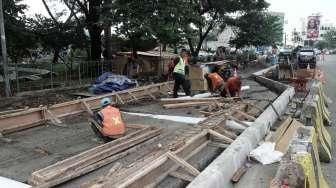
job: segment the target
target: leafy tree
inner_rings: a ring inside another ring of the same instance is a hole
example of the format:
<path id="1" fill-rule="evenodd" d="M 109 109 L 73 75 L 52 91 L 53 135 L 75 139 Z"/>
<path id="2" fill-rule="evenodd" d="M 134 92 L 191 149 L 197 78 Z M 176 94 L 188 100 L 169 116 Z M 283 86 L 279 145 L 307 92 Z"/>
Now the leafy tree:
<path id="1" fill-rule="evenodd" d="M 332 30 L 328 32 L 323 36 L 325 37 L 323 37 L 326 42 L 328 43 L 328 47 L 331 48 L 336 48 L 336 30 Z"/>
<path id="2" fill-rule="evenodd" d="M 129 47 L 132 49 L 134 57 L 137 51 L 146 48 L 152 48 L 156 45 L 155 42 L 156 41 L 153 34 L 151 24 L 152 18 L 154 15 L 156 9 L 155 6 L 155 1 L 153 0 L 136 1 L 130 0 L 115 0 L 113 4 L 113 14 L 111 15 L 115 25 L 117 34 L 127 39 Z M 148 45 L 143 45 L 147 43 Z"/>
<path id="3" fill-rule="evenodd" d="M 329 47 L 329 43 L 327 41 L 323 40 L 319 41 L 317 41 L 314 45 L 315 47 L 321 50 L 322 50 Z"/>
<path id="4" fill-rule="evenodd" d="M 227 27 L 225 26 L 234 24 L 234 19 L 239 19 L 240 15 L 245 15 L 246 12 L 261 11 L 267 8 L 268 4 L 263 0 L 225 0 L 221 1 L 211 0 L 201 0 L 203 1 L 195 0 L 173 0 L 174 4 L 176 17 L 177 19 L 184 36 L 187 41 L 193 56 L 197 56 L 202 46 L 203 42 L 211 31 L 215 29 L 219 29 L 223 30 Z"/>
<path id="5" fill-rule="evenodd" d="M 22 4 L 22 0 L 4 0 L 3 3 L 5 26 L 7 46 L 8 54 L 11 58 L 13 62 L 17 63 L 22 57 L 30 56 L 29 49 L 35 48 L 37 44 L 36 36 L 33 33 L 27 26 L 27 19 L 24 13 L 27 7 L 26 5 Z"/>
<path id="6" fill-rule="evenodd" d="M 236 37 L 229 42 L 237 48 L 241 48 L 247 46 L 251 46 L 276 45 L 281 43 L 282 41 L 283 32 L 282 31 L 283 29 L 278 17 L 270 15 L 264 12 L 257 12 L 253 11 L 246 14 L 237 19 L 235 24 L 236 28 Z"/>

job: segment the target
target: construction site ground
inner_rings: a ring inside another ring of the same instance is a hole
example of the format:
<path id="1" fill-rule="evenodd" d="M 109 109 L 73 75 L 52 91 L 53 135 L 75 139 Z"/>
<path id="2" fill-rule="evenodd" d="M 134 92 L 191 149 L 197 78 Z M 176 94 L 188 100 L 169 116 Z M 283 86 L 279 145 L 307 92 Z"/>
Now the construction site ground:
<path id="1" fill-rule="evenodd" d="M 65 121 L 66 127 L 60 127 L 53 125 L 45 125 L 6 135 L 6 137 L 14 141 L 11 143 L 1 143 L 0 148 L 0 158 L 2 159 L 0 163 L 0 176 L 11 178 L 25 183 L 31 174 L 31 173 L 45 167 L 99 145 L 104 144 L 97 139 L 88 124 L 87 119 L 87 115 L 83 114 L 69 118 Z M 200 132 L 200 128 L 195 125 L 165 120 L 156 119 L 148 117 L 140 117 L 123 113 L 123 118 L 127 124 L 136 124 L 156 126 L 162 128 L 162 132 L 159 137 L 146 142 L 142 147 L 116 162 L 120 162 L 124 168 L 130 167 L 153 155 L 158 156 L 169 149 L 172 143 L 175 143 L 181 140 L 190 138 L 191 136 Z M 278 95 L 250 78 L 250 74 L 264 67 L 253 67 L 238 73 L 243 77 L 243 86 L 247 85 L 252 88 L 244 92 L 243 97 L 246 102 L 252 102 L 264 110 Z M 203 117 L 200 113 L 200 108 L 171 109 L 172 110 L 163 109 L 159 102 L 151 100 L 146 100 L 138 103 L 120 107 L 123 112 L 128 112 L 150 114 L 169 115 L 193 117 Z M 207 147 L 197 155 L 190 159 L 190 163 L 200 168 L 204 168 L 217 156 L 223 151 L 222 149 Z M 75 179 L 58 187 L 77 187 L 104 175 L 114 164 L 114 162 L 93 172 Z M 167 187 L 168 186 L 172 187 L 182 182 L 178 182 L 171 178 L 166 178 L 166 181 L 161 182 L 161 186 Z"/>

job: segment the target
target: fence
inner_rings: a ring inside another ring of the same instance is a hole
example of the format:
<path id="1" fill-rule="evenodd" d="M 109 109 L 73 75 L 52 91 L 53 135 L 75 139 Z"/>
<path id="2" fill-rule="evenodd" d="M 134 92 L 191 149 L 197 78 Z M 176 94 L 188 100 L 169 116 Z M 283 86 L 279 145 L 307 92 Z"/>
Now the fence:
<path id="1" fill-rule="evenodd" d="M 66 87 L 76 86 L 88 84 L 93 83 L 96 78 L 103 73 L 108 71 L 116 73 L 120 73 L 115 69 L 117 61 L 75 61 L 71 63 L 60 63 L 54 64 L 50 63 L 30 64 L 9 64 L 9 68 L 10 72 L 9 77 L 11 86 L 11 90 L 13 95 L 20 92 L 38 90 Z M 1 81 L 0 84 L 0 88 L 4 88 L 4 83 L 1 74 L 0 77 Z M 1 89 L 0 94 L 2 96 L 4 96 L 4 89 Z"/>

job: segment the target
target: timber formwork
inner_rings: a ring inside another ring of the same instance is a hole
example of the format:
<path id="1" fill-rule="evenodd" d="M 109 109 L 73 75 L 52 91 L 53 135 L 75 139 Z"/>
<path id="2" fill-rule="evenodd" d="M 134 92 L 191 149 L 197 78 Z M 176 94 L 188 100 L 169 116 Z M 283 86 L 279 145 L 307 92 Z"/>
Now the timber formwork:
<path id="1" fill-rule="evenodd" d="M 111 99 L 114 103 L 123 105 L 129 103 L 137 101 L 140 99 L 147 98 L 156 99 L 156 96 L 163 94 L 167 94 L 171 89 L 173 82 L 164 82 L 166 83 L 155 84 L 123 91 L 122 91 L 100 96 L 87 98 L 54 105 L 49 107 L 45 106 L 38 108 L 34 108 L 19 112 L 7 114 L 0 116 L 0 133 L 5 134 L 29 128 L 43 124 L 49 121 L 56 124 L 61 124 L 61 119 L 73 115 L 100 108 L 100 99 L 107 97 Z"/>

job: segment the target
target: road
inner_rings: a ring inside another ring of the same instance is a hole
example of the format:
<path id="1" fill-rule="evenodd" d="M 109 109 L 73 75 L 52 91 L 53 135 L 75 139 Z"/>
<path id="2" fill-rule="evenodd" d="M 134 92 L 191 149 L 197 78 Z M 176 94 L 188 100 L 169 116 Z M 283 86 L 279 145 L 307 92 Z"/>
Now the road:
<path id="1" fill-rule="evenodd" d="M 333 139 L 333 154 L 334 160 L 330 163 L 326 164 L 322 164 L 322 169 L 323 167 L 325 177 L 329 183 L 330 187 L 335 187 L 336 185 L 336 158 L 335 160 L 336 152 L 336 146 L 335 142 L 336 134 L 336 55 L 332 55 L 334 56 L 326 56 L 325 62 L 321 62 L 319 63 L 319 67 L 324 71 L 325 75 L 327 81 L 325 86 L 327 94 L 329 97 L 333 102 L 329 107 L 329 109 L 332 115 L 333 125 L 333 126 L 328 128 L 331 135 Z"/>

